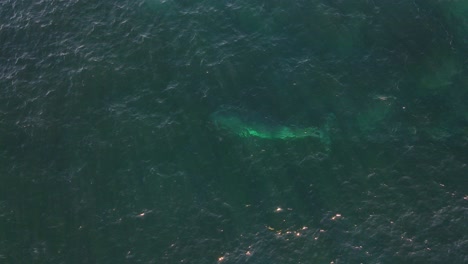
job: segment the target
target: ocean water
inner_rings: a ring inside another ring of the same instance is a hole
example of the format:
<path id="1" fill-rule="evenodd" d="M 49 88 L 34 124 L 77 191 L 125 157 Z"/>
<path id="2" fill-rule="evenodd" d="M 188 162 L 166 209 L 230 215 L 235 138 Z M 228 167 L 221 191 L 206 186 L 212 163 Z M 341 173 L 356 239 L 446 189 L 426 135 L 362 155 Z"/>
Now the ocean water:
<path id="1" fill-rule="evenodd" d="M 257 264 L 323 263 L 468 263 L 468 227 L 467 222 L 468 180 L 468 2 L 461 0 L 367 1 L 312 0 L 284 1 L 208 0 L 64 1 L 0 0 L 0 263 L 253 263 Z M 250 126 L 273 132 L 277 127 L 297 128 L 318 127 L 327 133 L 327 147 L 315 137 L 285 138 L 240 137 L 235 131 L 217 126 L 210 116 L 223 109 L 233 109 L 237 120 L 248 120 Z"/>

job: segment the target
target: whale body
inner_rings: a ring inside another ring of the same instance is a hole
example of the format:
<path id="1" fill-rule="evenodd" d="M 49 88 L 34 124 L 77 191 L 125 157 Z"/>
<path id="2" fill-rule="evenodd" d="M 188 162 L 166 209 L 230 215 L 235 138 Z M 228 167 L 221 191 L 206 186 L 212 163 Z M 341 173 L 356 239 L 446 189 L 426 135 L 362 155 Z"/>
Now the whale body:
<path id="1" fill-rule="evenodd" d="M 266 139 L 280 139 L 284 140 L 289 139 L 294 139 L 311 137 L 320 139 L 322 141 L 327 141 L 325 133 L 322 129 L 315 127 L 303 127 L 303 128 L 278 124 L 267 119 L 255 117 L 255 115 L 245 111 L 240 111 L 234 108 L 227 108 L 214 112 L 211 116 L 213 123 L 219 128 L 227 130 L 241 137 L 256 137 Z"/>

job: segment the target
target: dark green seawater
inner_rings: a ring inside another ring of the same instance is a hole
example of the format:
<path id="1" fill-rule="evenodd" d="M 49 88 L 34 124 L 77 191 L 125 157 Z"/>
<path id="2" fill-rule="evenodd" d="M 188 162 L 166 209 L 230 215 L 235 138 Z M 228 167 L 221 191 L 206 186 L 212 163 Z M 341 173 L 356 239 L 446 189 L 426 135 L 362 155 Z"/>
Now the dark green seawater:
<path id="1" fill-rule="evenodd" d="M 0 5 L 0 263 L 251 263 L 260 264 L 339 263 L 468 263 L 468 1 L 461 0 L 368 1 L 312 0 L 285 1 L 271 0 L 215 0 L 59 1 L 1 0 Z M 266 131 L 272 126 L 299 127 L 326 127 L 328 147 L 313 137 L 278 139 L 243 137 L 216 126 L 210 116 L 221 109 L 233 109 L 239 120 L 258 121 Z"/>

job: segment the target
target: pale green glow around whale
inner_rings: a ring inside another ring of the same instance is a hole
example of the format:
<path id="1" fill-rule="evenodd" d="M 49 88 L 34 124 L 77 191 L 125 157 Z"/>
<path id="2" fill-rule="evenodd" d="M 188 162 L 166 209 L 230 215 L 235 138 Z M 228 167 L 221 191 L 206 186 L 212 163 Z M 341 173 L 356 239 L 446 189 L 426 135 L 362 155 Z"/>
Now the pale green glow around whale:
<path id="1" fill-rule="evenodd" d="M 245 113 L 239 113 L 238 111 L 231 109 L 226 109 L 215 112 L 210 116 L 217 127 L 227 130 L 241 137 L 256 137 L 266 139 L 284 139 L 282 140 L 290 139 L 305 138 L 310 137 L 317 138 L 324 142 L 328 143 L 325 133 L 320 128 L 312 127 L 299 128 L 281 125 L 269 122 L 265 119 L 255 119 Z"/>

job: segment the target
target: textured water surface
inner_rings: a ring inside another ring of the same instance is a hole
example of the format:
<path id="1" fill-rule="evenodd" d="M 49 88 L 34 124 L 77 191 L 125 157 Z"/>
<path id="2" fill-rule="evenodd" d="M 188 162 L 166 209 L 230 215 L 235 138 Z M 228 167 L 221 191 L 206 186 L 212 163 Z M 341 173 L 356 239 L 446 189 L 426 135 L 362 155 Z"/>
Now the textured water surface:
<path id="1" fill-rule="evenodd" d="M 330 1 L 322 0 L 300 1 L 187 1 L 183 0 L 103 1 L 29 1 L 7 0 L 0 2 L 0 263 L 414 263 L 468 263 L 467 197 L 468 151 L 468 5 L 466 1 Z M 296 132 L 315 127 L 324 136 L 298 137 Z M 215 117 L 229 108 L 229 118 L 239 121 L 235 125 Z M 246 129 L 261 131 L 270 137 L 244 136 Z M 295 137 L 277 137 L 286 131 Z"/>

